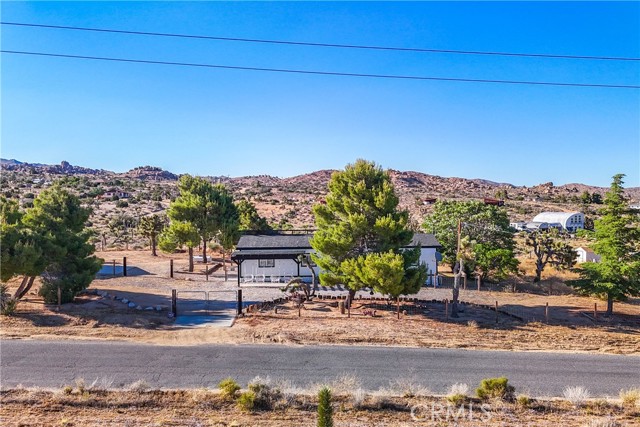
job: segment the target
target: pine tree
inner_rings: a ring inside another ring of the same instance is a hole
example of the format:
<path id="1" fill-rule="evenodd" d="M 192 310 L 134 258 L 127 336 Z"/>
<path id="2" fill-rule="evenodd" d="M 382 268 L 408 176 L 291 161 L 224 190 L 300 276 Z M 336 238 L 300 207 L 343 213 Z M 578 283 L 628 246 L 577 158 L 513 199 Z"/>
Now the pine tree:
<path id="1" fill-rule="evenodd" d="M 256 209 L 254 204 L 246 200 L 242 200 L 236 204 L 239 216 L 239 230 L 258 231 L 268 231 L 272 229 L 264 217 L 260 216 Z"/>
<path id="2" fill-rule="evenodd" d="M 168 211 L 169 218 L 173 221 L 188 222 L 196 229 L 203 245 L 203 260 L 207 260 L 207 243 L 219 233 L 224 225 L 232 217 L 237 215 L 237 210 L 233 202 L 233 198 L 226 188 L 220 183 L 215 185 L 201 177 L 193 177 L 189 175 L 183 175 L 177 184 L 181 195 L 171 204 Z"/>
<path id="3" fill-rule="evenodd" d="M 91 234 L 85 225 L 89 218 L 90 210 L 82 206 L 78 198 L 57 186 L 55 186 L 40 193 L 34 201 L 34 206 L 25 213 L 23 223 L 32 234 L 37 236 L 36 241 L 43 254 L 39 258 L 39 262 L 46 266 L 42 274 L 43 283 L 40 289 L 40 294 L 48 304 L 56 302 L 59 288 L 62 296 L 62 302 L 70 302 L 77 294 L 91 283 L 102 264 L 102 260 L 93 255 L 95 248 L 89 242 Z"/>
<path id="4" fill-rule="evenodd" d="M 323 387 L 318 394 L 318 418 L 317 427 L 333 427 L 333 409 L 331 405 L 331 392 L 329 388 Z"/>
<path id="5" fill-rule="evenodd" d="M 162 251 L 171 253 L 175 252 L 178 247 L 187 246 L 188 250 L 188 255 L 189 265 L 188 272 L 194 272 L 193 249 L 198 246 L 200 239 L 198 232 L 193 225 L 187 222 L 172 221 L 169 226 L 164 230 L 159 239 L 159 246 Z"/>
<path id="6" fill-rule="evenodd" d="M 577 269 L 581 279 L 568 282 L 582 293 L 601 296 L 607 299 L 607 315 L 612 315 L 614 301 L 618 301 L 630 296 L 640 296 L 640 232 L 638 215 L 629 209 L 627 200 L 624 195 L 623 180 L 624 174 L 614 175 L 609 191 L 605 194 L 604 205 L 600 212 L 601 218 L 595 221 L 594 243 L 591 248 L 602 258 L 597 264 L 592 262 L 584 263 Z"/>
<path id="7" fill-rule="evenodd" d="M 389 175 L 374 163 L 358 159 L 354 164 L 347 165 L 344 171 L 335 172 L 328 183 L 329 191 L 326 197 L 326 204 L 315 205 L 313 209 L 318 230 L 310 242 L 315 251 L 313 259 L 323 271 L 320 275 L 320 282 L 326 286 L 342 284 L 349 289 L 349 303 L 353 300 L 356 292 L 364 287 L 374 286 L 374 282 L 370 281 L 371 274 L 365 272 L 377 264 L 377 257 L 367 261 L 367 257 L 373 254 L 390 253 L 403 257 L 402 293 L 407 294 L 416 291 L 426 279 L 426 266 L 419 264 L 420 250 L 402 250 L 401 248 L 408 246 L 414 236 L 408 225 L 408 212 L 398 210 L 398 200 Z"/>

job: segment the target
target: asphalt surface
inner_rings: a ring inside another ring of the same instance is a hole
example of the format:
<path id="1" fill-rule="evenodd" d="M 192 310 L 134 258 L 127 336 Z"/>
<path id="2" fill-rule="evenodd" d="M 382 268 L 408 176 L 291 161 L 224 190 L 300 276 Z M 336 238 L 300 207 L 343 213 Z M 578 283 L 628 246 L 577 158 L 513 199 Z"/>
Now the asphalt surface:
<path id="1" fill-rule="evenodd" d="M 180 388 L 214 387 L 222 378 L 233 377 L 242 385 L 257 375 L 289 380 L 300 387 L 314 383 L 327 383 L 344 374 L 353 374 L 361 380 L 364 389 L 373 390 L 388 386 L 391 380 L 408 380 L 425 386 L 435 393 L 445 393 L 453 383 L 468 383 L 472 389 L 485 377 L 506 376 L 518 391 L 534 396 L 560 396 L 566 386 L 584 386 L 595 396 L 616 396 L 620 390 L 640 386 L 640 357 L 626 356 L 531 352 L 501 352 L 448 349 L 429 349 L 345 346 L 222 345 L 178 346 L 163 346 L 116 342 L 70 341 L 2 340 L 0 344 L 0 385 L 4 388 L 23 386 L 59 387 L 73 383 L 76 378 L 83 378 L 89 383 L 96 379 L 112 382 L 112 387 L 119 387 L 143 378 L 153 387 Z"/>

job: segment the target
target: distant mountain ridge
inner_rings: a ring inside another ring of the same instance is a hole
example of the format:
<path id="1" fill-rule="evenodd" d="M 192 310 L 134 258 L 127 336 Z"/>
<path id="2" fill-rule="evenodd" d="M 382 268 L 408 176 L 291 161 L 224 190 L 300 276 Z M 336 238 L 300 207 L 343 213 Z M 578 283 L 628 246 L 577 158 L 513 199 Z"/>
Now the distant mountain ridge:
<path id="1" fill-rule="evenodd" d="M 389 172 L 403 204 L 419 204 L 421 198 L 436 198 L 440 197 L 451 198 L 473 198 L 496 197 L 496 193 L 509 198 L 521 197 L 533 200 L 537 197 L 560 197 L 581 194 L 585 191 L 604 194 L 608 188 L 579 183 L 567 184 L 556 186 L 551 182 L 542 183 L 531 187 L 514 185 L 509 183 L 500 183 L 484 179 L 476 178 L 443 177 L 416 171 L 401 171 L 390 169 Z M 241 193 L 247 192 L 247 188 L 259 186 L 264 187 L 294 187 L 304 193 L 322 195 L 326 193 L 327 184 L 334 170 L 319 170 L 297 176 L 282 178 L 269 175 L 258 175 L 237 177 L 219 176 L 208 176 L 212 181 L 224 183 L 233 189 Z M 176 181 L 180 175 L 152 166 L 140 166 L 123 173 L 74 166 L 65 161 L 58 165 L 49 165 L 24 162 L 14 159 L 0 159 L 0 164 L 3 169 L 16 171 L 36 169 L 47 173 L 67 175 L 81 174 L 96 175 L 105 175 L 143 180 L 164 181 Z M 625 192 L 634 201 L 640 201 L 640 187 L 628 187 Z"/>

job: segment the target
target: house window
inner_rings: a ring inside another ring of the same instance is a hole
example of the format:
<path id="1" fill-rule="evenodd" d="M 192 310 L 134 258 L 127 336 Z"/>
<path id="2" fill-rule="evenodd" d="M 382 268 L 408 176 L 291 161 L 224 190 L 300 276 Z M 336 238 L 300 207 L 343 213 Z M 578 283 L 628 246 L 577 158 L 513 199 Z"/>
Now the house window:
<path id="1" fill-rule="evenodd" d="M 275 260 L 273 259 L 260 259 L 259 258 L 258 263 L 259 268 L 271 268 L 275 267 Z"/>

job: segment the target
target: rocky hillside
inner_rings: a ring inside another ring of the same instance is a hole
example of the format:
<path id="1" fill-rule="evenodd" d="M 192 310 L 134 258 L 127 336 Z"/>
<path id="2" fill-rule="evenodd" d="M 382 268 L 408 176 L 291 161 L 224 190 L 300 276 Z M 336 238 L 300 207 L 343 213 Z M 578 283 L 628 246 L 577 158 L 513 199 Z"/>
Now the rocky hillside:
<path id="1" fill-rule="evenodd" d="M 177 194 L 176 182 L 179 176 L 156 167 L 144 166 L 122 173 L 86 168 L 63 162 L 59 165 L 45 165 L 24 163 L 16 160 L 2 160 L 2 191 L 6 197 L 16 197 L 28 205 L 33 196 L 56 180 L 64 180 L 67 186 L 77 192 L 94 209 L 93 224 L 100 232 L 108 234 L 108 223 L 117 216 L 128 215 L 135 217 L 163 211 Z M 539 212 L 546 210 L 579 210 L 594 216 L 598 205 L 582 205 L 581 196 L 585 191 L 604 195 L 606 188 L 590 186 L 586 184 L 571 184 L 556 186 L 550 182 L 530 187 L 499 183 L 486 180 L 436 176 L 414 171 L 389 171 L 402 207 L 408 210 L 415 225 L 419 225 L 431 209 L 434 200 L 481 200 L 485 197 L 503 199 L 512 220 L 529 220 Z M 265 175 L 237 177 L 210 176 L 211 181 L 225 184 L 238 200 L 244 198 L 252 201 L 260 212 L 277 228 L 313 228 L 312 206 L 324 199 L 332 170 L 322 170 L 289 178 L 282 178 Z M 634 203 L 640 202 L 640 187 L 627 189 L 627 194 Z"/>

